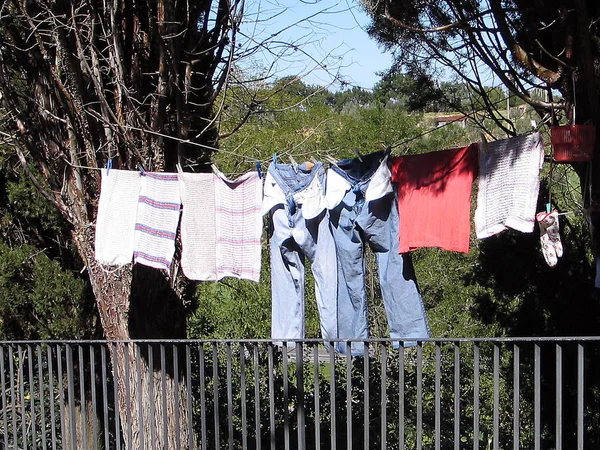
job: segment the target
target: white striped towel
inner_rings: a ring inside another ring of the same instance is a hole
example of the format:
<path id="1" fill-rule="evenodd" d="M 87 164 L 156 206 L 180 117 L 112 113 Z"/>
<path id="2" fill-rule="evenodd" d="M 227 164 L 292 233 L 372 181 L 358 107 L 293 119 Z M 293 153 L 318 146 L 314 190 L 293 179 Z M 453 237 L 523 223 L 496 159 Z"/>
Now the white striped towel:
<path id="1" fill-rule="evenodd" d="M 261 265 L 261 237 L 263 225 L 261 212 L 262 194 L 262 181 L 259 177 L 257 172 L 249 172 L 235 180 L 229 180 L 215 168 L 214 180 L 215 184 L 215 218 L 217 234 L 216 245 L 217 280 L 228 276 L 255 281 L 259 281 Z"/>
<path id="2" fill-rule="evenodd" d="M 102 264 L 122 266 L 131 262 L 134 250 L 134 232 L 138 199 L 140 188 L 140 172 L 112 169 L 107 173 L 106 169 L 101 170 L 101 188 L 96 223 L 95 246 L 95 258 Z"/>
<path id="3" fill-rule="evenodd" d="M 183 209 L 181 223 L 181 234 L 182 246 L 181 265 L 184 275 L 191 280 L 206 281 L 217 281 L 216 266 L 216 238 L 215 215 L 215 200 L 214 177 L 212 173 L 179 173 Z"/>
<path id="4" fill-rule="evenodd" d="M 479 158 L 480 168 L 477 201 L 477 208 L 475 214 L 476 235 L 480 239 L 488 237 L 498 233 L 509 227 L 522 232 L 533 232 L 535 220 L 536 208 L 539 191 L 539 174 L 543 163 L 544 151 L 541 136 L 538 132 L 508 139 L 483 144 L 479 146 Z"/>
<path id="5" fill-rule="evenodd" d="M 177 174 L 146 172 L 141 176 L 141 186 L 136 218 L 135 231 L 134 262 L 159 269 L 170 270 L 175 250 L 175 241 L 181 206 L 179 183 Z"/>

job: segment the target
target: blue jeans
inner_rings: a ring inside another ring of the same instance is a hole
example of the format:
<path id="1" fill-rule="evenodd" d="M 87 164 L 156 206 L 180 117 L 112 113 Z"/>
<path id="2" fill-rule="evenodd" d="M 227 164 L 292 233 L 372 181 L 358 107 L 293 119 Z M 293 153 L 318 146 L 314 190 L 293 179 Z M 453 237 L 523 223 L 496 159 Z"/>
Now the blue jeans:
<path id="1" fill-rule="evenodd" d="M 341 161 L 332 169 L 347 179 L 353 187 L 346 194 L 342 202 L 330 211 L 330 223 L 335 242 L 338 259 L 338 332 L 340 338 L 355 339 L 368 339 L 368 324 L 365 274 L 365 243 L 369 244 L 375 255 L 384 305 L 388 321 L 390 337 L 402 340 L 430 337 L 430 332 L 421 296 L 416 282 L 413 264 L 409 254 L 398 254 L 398 240 L 399 218 L 394 194 L 388 194 L 376 200 L 365 202 L 364 196 L 373 172 L 381 159 L 367 154 L 362 164 L 357 158 Z M 353 355 L 362 355 L 365 347 L 361 342 L 352 344 L 351 351 Z M 414 342 L 404 342 L 404 346 L 414 345 Z M 345 344 L 339 349 L 345 352 Z"/>
<path id="2" fill-rule="evenodd" d="M 337 259 L 333 239 L 329 225 L 329 216 L 326 208 L 314 218 L 307 219 L 302 216 L 302 205 L 295 202 L 292 196 L 307 187 L 313 176 L 324 178 L 325 174 L 323 167 L 320 163 L 309 172 L 303 165 L 298 166 L 297 174 L 289 164 L 271 164 L 268 170 L 286 195 L 286 202 L 277 205 L 271 209 L 270 246 L 272 305 L 272 338 L 282 341 L 289 339 L 303 339 L 305 335 L 305 258 L 309 259 L 315 282 L 315 292 L 320 321 L 321 334 L 323 339 L 334 339 L 338 337 L 337 299 Z"/>

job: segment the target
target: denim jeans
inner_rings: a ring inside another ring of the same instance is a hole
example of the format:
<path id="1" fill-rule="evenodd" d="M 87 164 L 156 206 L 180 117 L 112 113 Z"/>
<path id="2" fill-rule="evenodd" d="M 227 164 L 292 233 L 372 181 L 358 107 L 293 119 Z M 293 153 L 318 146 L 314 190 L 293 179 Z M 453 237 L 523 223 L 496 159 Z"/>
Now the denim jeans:
<path id="1" fill-rule="evenodd" d="M 298 173 L 289 164 L 270 164 L 269 174 L 283 192 L 286 200 L 271 207 L 270 246 L 272 303 L 272 338 L 282 341 L 289 339 L 303 339 L 305 335 L 305 258 L 309 259 L 314 277 L 316 301 L 320 318 L 321 335 L 325 340 L 338 338 L 337 298 L 337 260 L 335 246 L 329 225 L 329 213 L 324 207 L 319 211 L 314 205 L 320 199 L 309 196 L 302 199 L 302 194 L 311 191 L 310 183 L 316 176 L 324 187 L 324 167 L 319 163 L 310 171 L 303 165 L 297 166 Z M 303 210 L 303 204 L 307 204 Z"/>
<path id="2" fill-rule="evenodd" d="M 340 338 L 365 339 L 369 337 L 365 275 L 365 243 L 369 244 L 375 255 L 384 305 L 388 321 L 390 337 L 403 340 L 430 337 L 430 332 L 421 296 L 417 284 L 410 254 L 398 254 L 399 217 L 394 193 L 388 193 L 377 199 L 365 201 L 365 194 L 372 176 L 379 164 L 388 164 L 383 151 L 362 157 L 363 163 L 358 158 L 341 161 L 332 169 L 345 178 L 351 185 L 341 203 L 330 211 L 330 223 L 335 242 L 338 259 L 338 332 Z M 351 344 L 352 355 L 362 355 L 365 347 L 360 342 Z M 414 342 L 404 342 L 404 346 L 414 345 Z M 340 350 L 345 351 L 345 345 L 341 345 Z"/>

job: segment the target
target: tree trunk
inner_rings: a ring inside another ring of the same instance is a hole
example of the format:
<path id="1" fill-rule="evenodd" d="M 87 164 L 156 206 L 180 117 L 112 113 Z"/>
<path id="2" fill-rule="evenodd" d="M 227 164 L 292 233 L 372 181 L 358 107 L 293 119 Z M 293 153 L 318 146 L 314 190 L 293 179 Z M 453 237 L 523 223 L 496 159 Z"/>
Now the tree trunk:
<path id="1" fill-rule="evenodd" d="M 93 424 L 98 418 L 91 400 L 86 399 L 85 404 L 85 417 L 82 416 L 82 409 L 80 403 L 72 405 L 66 402 L 64 408 L 65 428 L 63 431 L 64 441 L 63 448 L 67 450 L 74 449 L 94 449 L 94 438 L 95 440 Z M 74 420 L 74 430 L 70 429 L 72 425 L 71 416 Z M 71 439 L 74 435 L 74 440 Z M 100 437 L 97 441 L 100 442 Z"/>
<path id="2" fill-rule="evenodd" d="M 111 360 L 117 375 L 119 417 L 124 441 L 127 449 L 190 449 L 188 444 L 190 424 L 188 423 L 187 390 L 184 378 L 177 374 L 177 378 L 170 370 L 155 370 L 160 364 L 160 357 L 164 355 L 167 367 L 173 359 L 173 354 L 163 347 L 164 353 L 153 351 L 153 371 L 150 371 L 147 358 L 141 356 L 145 353 L 139 346 L 129 343 L 117 343 L 111 350 Z"/>
<path id="3" fill-rule="evenodd" d="M 151 333 L 153 337 L 169 339 L 185 337 L 185 317 L 183 308 L 173 289 L 168 288 L 168 282 L 159 271 L 141 268 L 134 277 L 131 265 L 106 270 L 95 261 L 93 248 L 94 232 L 90 227 L 83 227 L 75 231 L 75 241 L 87 267 L 107 340 L 119 341 L 110 347 L 110 358 L 117 387 L 119 419 L 126 448 L 133 450 L 151 448 L 187 450 L 191 425 L 188 420 L 187 385 L 182 370 L 185 366 L 179 350 L 168 345 L 160 346 L 145 346 L 121 341 L 145 337 Z M 153 305 L 158 305 L 169 312 L 157 310 Z M 131 296 L 133 284 L 137 295 Z M 152 371 L 148 362 L 152 360 Z"/>

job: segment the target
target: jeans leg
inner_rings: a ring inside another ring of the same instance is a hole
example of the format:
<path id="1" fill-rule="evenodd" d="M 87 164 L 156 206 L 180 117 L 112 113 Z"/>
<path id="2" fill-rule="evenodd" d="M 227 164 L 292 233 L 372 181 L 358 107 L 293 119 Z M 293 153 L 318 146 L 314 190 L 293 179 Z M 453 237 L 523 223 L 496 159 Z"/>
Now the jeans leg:
<path id="1" fill-rule="evenodd" d="M 430 336 L 430 332 L 422 299 L 417 284 L 413 265 L 410 254 L 398 254 L 398 236 L 399 218 L 393 195 L 389 195 L 381 199 L 370 202 L 365 212 L 366 223 L 363 228 L 375 253 L 378 266 L 381 290 L 389 326 L 390 337 L 402 339 L 413 338 L 426 338 Z M 414 342 L 405 342 L 404 345 L 414 345 Z"/>
<path id="2" fill-rule="evenodd" d="M 367 301 L 366 299 L 364 246 L 362 238 L 355 226 L 356 211 L 352 208 L 342 203 L 330 212 L 331 216 L 330 222 L 338 256 L 337 268 L 338 278 L 338 330 L 340 338 L 357 339 L 368 339 Z M 364 355 L 364 344 L 360 342 L 353 342 L 351 350 L 352 355 Z M 347 353 L 346 344 L 342 342 L 338 349 L 342 353 Z M 351 193 L 347 195 L 355 195 Z"/>
<path id="3" fill-rule="evenodd" d="M 280 207 L 273 210 L 271 214 L 272 222 L 272 232 L 270 238 L 271 280 L 272 302 L 272 321 L 271 332 L 272 338 L 281 340 L 290 339 L 303 339 L 305 335 L 305 315 L 304 311 L 305 279 L 304 257 L 300 254 L 299 249 L 292 236 L 293 231 L 288 222 L 288 217 L 285 209 Z"/>
<path id="4" fill-rule="evenodd" d="M 329 226 L 329 214 L 325 211 L 315 218 L 308 220 L 300 219 L 298 224 L 293 233 L 295 239 L 298 244 L 311 263 L 311 267 L 315 282 L 315 294 L 320 320 L 321 335 L 324 340 L 338 338 L 337 279 L 337 260 L 335 244 Z"/>

